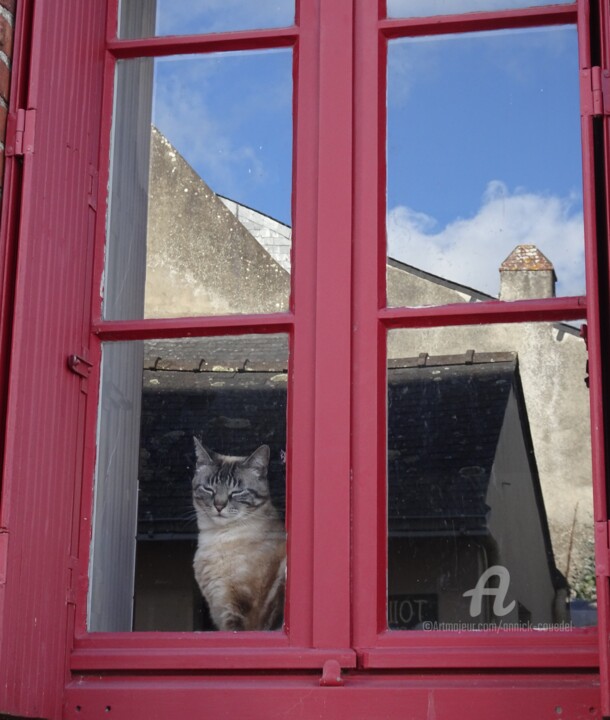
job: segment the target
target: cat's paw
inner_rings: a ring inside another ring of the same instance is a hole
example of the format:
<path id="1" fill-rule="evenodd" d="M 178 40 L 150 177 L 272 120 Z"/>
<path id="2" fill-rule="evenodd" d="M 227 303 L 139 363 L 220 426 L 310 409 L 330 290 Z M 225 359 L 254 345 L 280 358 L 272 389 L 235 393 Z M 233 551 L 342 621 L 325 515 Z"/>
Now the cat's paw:
<path id="1" fill-rule="evenodd" d="M 242 616 L 232 613 L 228 613 L 223 616 L 222 623 L 222 629 L 228 631 L 241 631 L 245 630 L 245 626 L 244 619 Z"/>

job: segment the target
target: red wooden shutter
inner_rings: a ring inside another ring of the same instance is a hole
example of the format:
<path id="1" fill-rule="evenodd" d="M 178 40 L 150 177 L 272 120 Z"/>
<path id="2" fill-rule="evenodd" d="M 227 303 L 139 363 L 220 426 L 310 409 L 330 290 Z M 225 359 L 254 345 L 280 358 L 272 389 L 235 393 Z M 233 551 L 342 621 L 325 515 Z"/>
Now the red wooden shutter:
<path id="1" fill-rule="evenodd" d="M 591 34 L 590 52 L 592 68 L 594 106 L 590 112 L 594 117 L 583 116 L 583 161 L 590 164 L 590 177 L 595 173 L 596 191 L 588 194 L 596 199 L 587 210 L 589 230 L 596 239 L 599 256 L 599 268 L 597 278 L 599 285 L 599 295 L 591 299 L 592 308 L 599 317 L 601 328 L 599 337 L 595 332 L 589 339 L 589 354 L 591 358 L 599 356 L 603 359 L 599 368 L 591 367 L 591 391 L 597 399 L 592 408 L 592 426 L 598 428 L 600 441 L 594 456 L 594 481 L 596 540 L 596 568 L 598 595 L 598 624 L 600 655 L 601 706 L 604 717 L 610 716 L 610 530 L 608 503 L 606 442 L 602 444 L 602 431 L 607 432 L 607 407 L 604 412 L 604 404 L 608 402 L 608 343 L 610 339 L 607 300 L 608 285 L 610 281 L 608 243 L 610 236 L 610 121 L 610 9 L 607 2 L 591 3 L 590 14 L 583 14 L 583 20 L 588 23 Z M 581 0 L 581 5 L 585 7 L 589 4 Z M 602 385 L 602 371 L 606 371 Z M 596 344 L 600 350 L 596 354 Z M 597 38 L 599 32 L 599 47 Z"/>
<path id="2" fill-rule="evenodd" d="M 11 136 L 5 132 L 4 141 L 5 145 L 1 155 L 4 171 L 2 180 L 4 192 L 2 197 L 0 221 L 0 475 L 1 473 L 4 443 L 8 377 L 12 323 L 14 282 L 16 255 L 16 232 L 20 199 L 19 195 L 21 164 L 12 159 L 6 141 Z M 5 118 L 17 108 L 25 106 L 26 88 L 25 63 L 20 62 L 27 49 L 26 31 L 29 5 L 21 3 L 13 14 L 12 42 L 15 49 L 11 60 L 7 59 L 6 66 L 13 68 L 5 87 L 6 98 L 10 100 L 9 106 L 3 112 Z M 5 562 L 4 555 L 7 551 L 6 536 L 0 524 L 0 576 Z M 1 497 L 1 476 L 0 478 L 0 499 Z"/>
<path id="3" fill-rule="evenodd" d="M 48 718 L 60 717 L 66 673 L 66 646 L 72 635 L 74 554 L 80 477 L 82 432 L 86 379 L 69 368 L 68 357 L 87 355 L 89 284 L 95 210 L 91 199 L 97 161 L 105 15 L 103 2 L 74 3 L 68 0 L 32 3 L 33 7 L 32 46 L 27 104 L 15 119 L 25 123 L 22 146 L 15 149 L 23 154 L 23 179 L 15 294 L 15 312 L 7 416 L 7 435 L 1 519 L 8 545 L 5 583 L 0 586 L 0 712 Z"/>

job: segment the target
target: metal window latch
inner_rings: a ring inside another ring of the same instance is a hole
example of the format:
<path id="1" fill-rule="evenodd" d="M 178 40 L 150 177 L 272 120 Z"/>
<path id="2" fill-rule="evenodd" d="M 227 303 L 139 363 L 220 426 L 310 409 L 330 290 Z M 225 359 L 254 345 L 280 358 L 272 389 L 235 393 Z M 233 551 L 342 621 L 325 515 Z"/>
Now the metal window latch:
<path id="1" fill-rule="evenodd" d="M 340 664 L 337 660 L 331 659 L 324 662 L 322 673 L 322 677 L 320 681 L 320 686 L 327 687 L 338 687 L 344 685 L 344 680 L 341 675 L 341 668 Z"/>
<path id="2" fill-rule="evenodd" d="M 76 374 L 86 379 L 89 378 L 93 364 L 79 355 L 73 354 L 68 356 L 67 360 L 67 364 L 70 370 Z"/>

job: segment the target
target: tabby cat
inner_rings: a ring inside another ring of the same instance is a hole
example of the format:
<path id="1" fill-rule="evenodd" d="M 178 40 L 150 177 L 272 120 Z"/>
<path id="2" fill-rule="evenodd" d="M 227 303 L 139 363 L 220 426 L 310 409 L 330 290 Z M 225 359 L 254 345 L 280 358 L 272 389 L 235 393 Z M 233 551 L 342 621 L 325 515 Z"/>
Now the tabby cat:
<path id="1" fill-rule="evenodd" d="M 208 604 L 212 620 L 219 630 L 267 630 L 276 629 L 282 626 L 286 567 L 286 537 L 283 524 L 270 500 L 267 472 L 270 454 L 269 446 L 263 445 L 246 457 L 227 456 L 207 451 L 195 437 L 196 467 L 193 479 L 193 502 L 196 513 L 199 533 L 198 544 L 193 563 L 195 577 L 202 593 Z"/>

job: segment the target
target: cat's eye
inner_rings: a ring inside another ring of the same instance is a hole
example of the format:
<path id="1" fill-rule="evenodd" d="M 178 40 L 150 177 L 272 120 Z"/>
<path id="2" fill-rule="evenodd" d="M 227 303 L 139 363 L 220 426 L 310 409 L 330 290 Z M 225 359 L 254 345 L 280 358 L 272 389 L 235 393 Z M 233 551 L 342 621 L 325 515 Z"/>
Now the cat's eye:
<path id="1" fill-rule="evenodd" d="M 199 485 L 194 490 L 195 494 L 201 496 L 205 495 L 212 496 L 214 495 L 214 491 L 212 488 L 205 486 Z"/>

